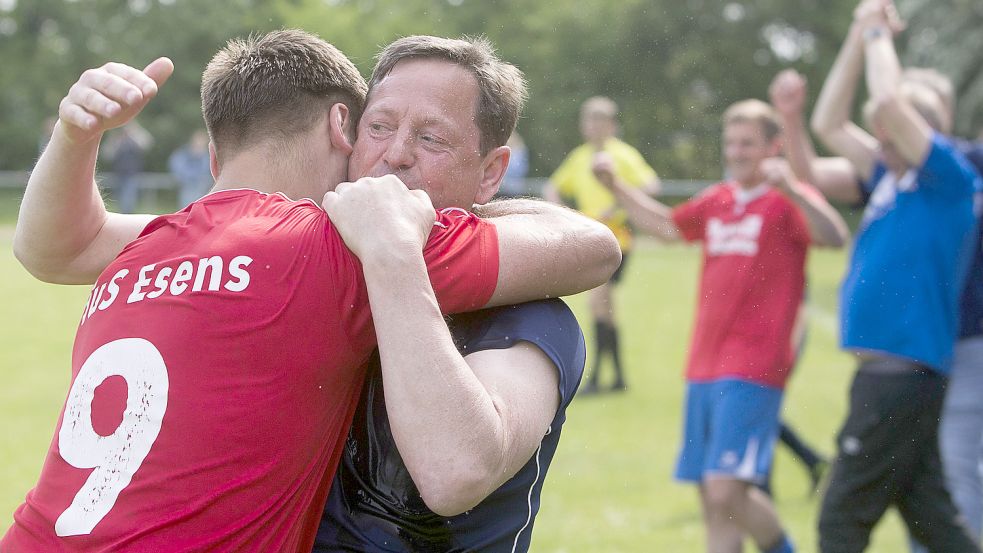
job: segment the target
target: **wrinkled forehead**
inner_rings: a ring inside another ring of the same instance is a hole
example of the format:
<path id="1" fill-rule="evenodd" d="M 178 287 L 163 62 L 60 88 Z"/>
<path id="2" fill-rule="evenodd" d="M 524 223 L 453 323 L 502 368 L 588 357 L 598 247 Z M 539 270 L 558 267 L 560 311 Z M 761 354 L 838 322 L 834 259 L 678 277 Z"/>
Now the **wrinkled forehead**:
<path id="1" fill-rule="evenodd" d="M 479 91 L 476 79 L 465 69 L 458 65 L 441 60 L 425 59 L 410 59 L 401 61 L 370 90 L 362 121 L 368 123 L 375 117 L 382 117 L 419 126 L 439 127 L 450 133 L 461 135 L 479 135 L 478 111 Z"/>

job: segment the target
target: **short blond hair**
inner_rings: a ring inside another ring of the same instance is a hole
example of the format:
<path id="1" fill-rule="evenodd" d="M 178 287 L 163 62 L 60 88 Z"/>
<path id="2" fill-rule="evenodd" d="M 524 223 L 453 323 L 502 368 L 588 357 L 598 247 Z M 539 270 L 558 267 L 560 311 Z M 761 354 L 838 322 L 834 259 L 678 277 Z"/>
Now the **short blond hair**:
<path id="1" fill-rule="evenodd" d="M 734 103 L 725 110 L 723 117 L 723 123 L 725 127 L 732 124 L 749 122 L 759 125 L 766 139 L 770 141 L 779 136 L 782 127 L 777 114 L 771 104 L 755 99 L 748 99 Z"/>
<path id="2" fill-rule="evenodd" d="M 593 96 L 584 101 L 581 106 L 580 111 L 581 117 L 593 116 L 597 115 L 605 117 L 611 120 L 616 120 L 619 112 L 618 106 L 611 98 L 604 96 Z"/>

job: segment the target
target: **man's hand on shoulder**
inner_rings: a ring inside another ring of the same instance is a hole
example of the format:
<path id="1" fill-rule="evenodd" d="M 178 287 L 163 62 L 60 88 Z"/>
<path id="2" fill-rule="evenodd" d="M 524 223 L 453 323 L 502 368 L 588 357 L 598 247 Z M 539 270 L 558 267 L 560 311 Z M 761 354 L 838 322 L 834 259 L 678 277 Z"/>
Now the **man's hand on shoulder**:
<path id="1" fill-rule="evenodd" d="M 364 263 L 370 260 L 410 254 L 419 255 L 427 241 L 436 218 L 436 213 L 428 195 L 423 190 L 409 190 L 400 179 L 392 175 L 380 177 L 365 177 L 353 183 L 341 183 L 336 189 L 325 194 L 322 204 L 330 219 L 348 247 Z"/>

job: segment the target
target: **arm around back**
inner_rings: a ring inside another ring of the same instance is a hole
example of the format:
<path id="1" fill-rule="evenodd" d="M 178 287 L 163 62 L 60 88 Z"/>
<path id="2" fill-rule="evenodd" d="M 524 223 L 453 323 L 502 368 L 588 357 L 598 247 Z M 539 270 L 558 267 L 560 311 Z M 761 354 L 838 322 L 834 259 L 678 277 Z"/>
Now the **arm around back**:
<path id="1" fill-rule="evenodd" d="M 607 281 L 621 263 L 620 248 L 612 232 L 602 224 L 567 208 L 539 200 L 514 199 L 497 201 L 476 208 L 474 212 L 495 225 L 499 240 L 499 270 L 498 285 L 488 305 L 503 305 L 574 294 L 599 286 Z"/>

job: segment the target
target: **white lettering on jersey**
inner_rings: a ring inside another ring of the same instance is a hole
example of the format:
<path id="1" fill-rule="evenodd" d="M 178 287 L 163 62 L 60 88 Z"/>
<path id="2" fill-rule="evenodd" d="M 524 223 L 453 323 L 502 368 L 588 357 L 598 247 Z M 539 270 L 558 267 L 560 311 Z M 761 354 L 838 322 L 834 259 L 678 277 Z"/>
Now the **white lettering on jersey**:
<path id="1" fill-rule="evenodd" d="M 218 291 L 222 275 L 223 259 L 219 256 L 212 256 L 214 257 L 200 259 L 192 290 L 197 292 L 202 290 L 205 277 L 206 271 L 210 269 L 210 276 L 208 288 L 209 291 Z M 234 265 L 238 257 L 231 261 Z M 230 272 L 232 272 L 231 265 Z"/>
<path id="2" fill-rule="evenodd" d="M 750 214 L 735 222 L 726 223 L 717 218 L 710 218 L 707 225 L 706 236 L 707 255 L 715 256 L 724 255 L 735 255 L 754 256 L 758 253 L 759 245 L 759 239 L 763 222 L 761 215 L 757 214 Z"/>
<path id="3" fill-rule="evenodd" d="M 189 261 L 182 261 L 178 267 L 171 283 L 170 290 L 171 295 L 177 296 L 183 294 L 188 288 L 187 281 L 190 281 L 194 273 L 194 265 Z"/>
<path id="4" fill-rule="evenodd" d="M 235 282 L 231 281 L 227 282 L 224 286 L 227 290 L 234 292 L 239 292 L 245 290 L 248 286 L 250 282 L 250 274 L 244 269 L 254 260 L 247 256 L 237 256 L 230 262 L 229 271 L 230 275 L 237 279 Z"/>
<path id="5" fill-rule="evenodd" d="M 109 293 L 109 297 L 104 300 L 98 307 L 99 310 L 104 310 L 111 305 L 116 299 L 120 290 L 118 281 L 129 274 L 129 269 L 122 269 L 115 274 L 111 279 L 106 289 Z"/>
<path id="6" fill-rule="evenodd" d="M 175 261 L 168 266 L 161 263 L 145 265 L 138 270 L 135 281 L 131 276 L 131 269 L 122 269 L 115 273 L 108 282 L 97 282 L 85 303 L 80 323 L 84 323 L 98 311 L 103 311 L 112 306 L 120 295 L 122 286 L 133 286 L 126 300 L 127 304 L 137 303 L 146 299 L 154 299 L 169 294 L 173 296 L 205 291 L 214 292 L 242 292 L 249 286 L 251 279 L 247 267 L 254 261 L 250 256 L 241 255 L 234 257 L 228 264 L 222 256 L 205 257 L 198 260 L 184 260 L 179 263 Z"/>
<path id="7" fill-rule="evenodd" d="M 144 299 L 145 293 L 141 291 L 142 288 L 152 283 L 148 274 L 155 268 L 155 264 L 145 266 L 140 269 L 138 281 L 136 283 L 130 295 L 127 300 L 127 303 L 134 303 Z"/>

